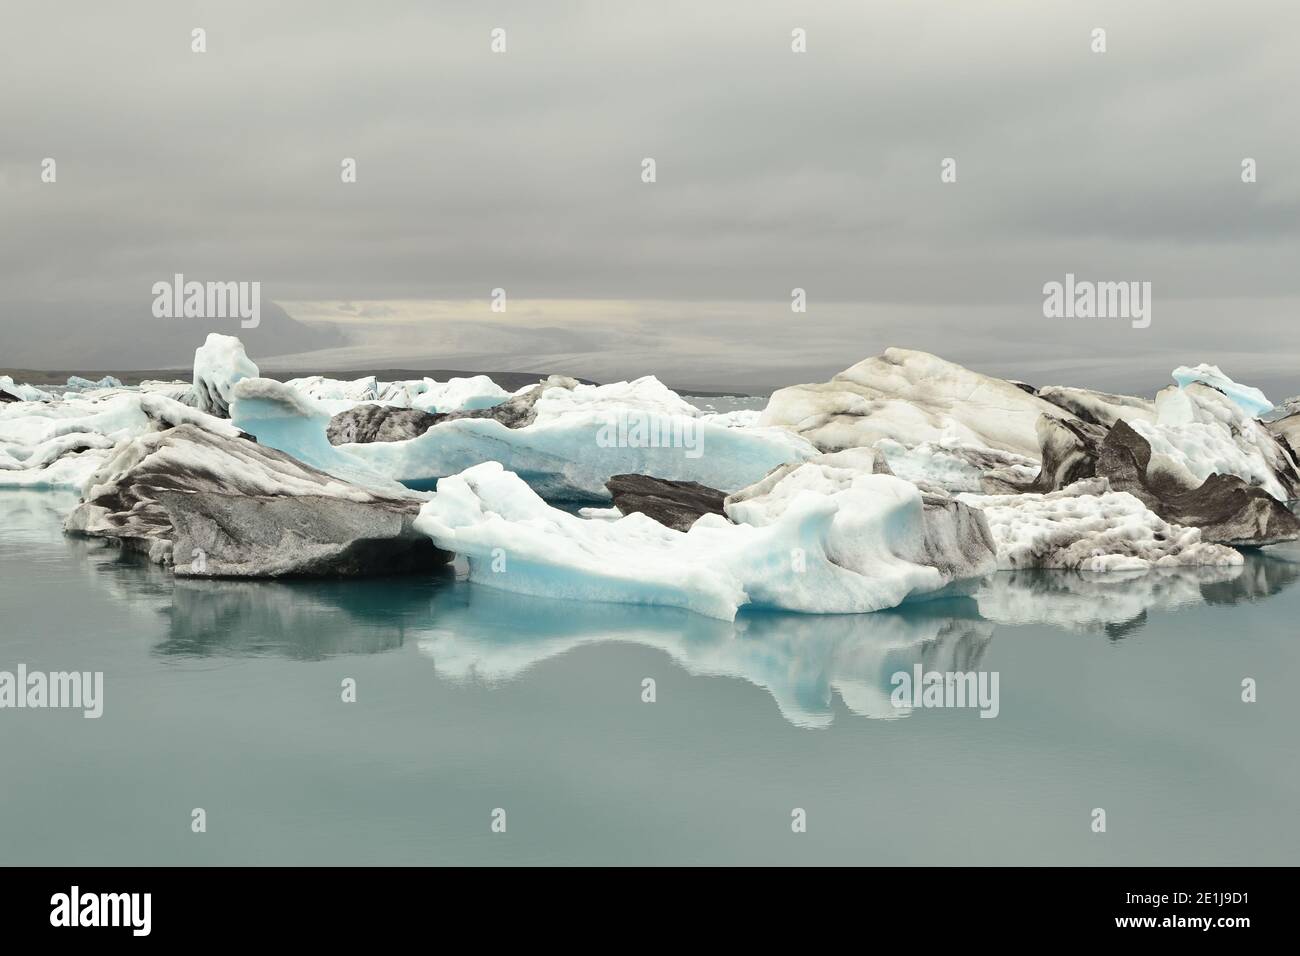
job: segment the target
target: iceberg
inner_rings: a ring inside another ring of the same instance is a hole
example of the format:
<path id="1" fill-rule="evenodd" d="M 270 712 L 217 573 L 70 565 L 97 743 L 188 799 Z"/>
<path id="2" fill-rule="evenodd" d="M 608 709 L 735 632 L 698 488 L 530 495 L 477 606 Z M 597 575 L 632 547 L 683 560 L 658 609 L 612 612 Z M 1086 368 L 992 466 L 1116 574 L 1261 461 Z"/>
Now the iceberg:
<path id="1" fill-rule="evenodd" d="M 774 392 L 760 418 L 761 425 L 779 425 L 795 430 L 825 452 L 871 445 L 886 438 L 908 448 L 929 441 L 941 446 L 971 446 L 1005 452 L 1037 460 L 1036 422 L 1042 414 L 1073 418 L 1072 414 L 1011 382 L 977 373 L 927 353 L 892 347 L 841 372 L 826 383 L 792 386 Z"/>
<path id="2" fill-rule="evenodd" d="M 89 480 L 82 500 L 66 519 L 65 531 L 109 540 L 142 553 L 184 577 L 220 577 L 349 576 L 428 570 L 446 563 L 448 556 L 412 527 L 421 499 L 411 494 L 385 495 L 347 483 L 239 436 L 223 436 L 194 424 L 182 424 L 120 443 Z"/>
<path id="3" fill-rule="evenodd" d="M 331 418 L 328 411 L 300 390 L 271 379 L 252 377 L 239 380 L 231 390 L 230 414 L 232 423 L 245 432 L 255 437 L 260 444 L 279 450 L 308 465 L 349 482 L 394 494 L 403 492 L 401 484 L 369 466 L 362 460 L 329 443 L 327 432 Z"/>
<path id="4" fill-rule="evenodd" d="M 329 445 L 330 412 L 286 385 L 266 379 L 246 380 L 235 385 L 231 420 L 257 439 L 322 469 L 361 483 L 378 481 L 422 488 L 483 462 L 496 461 L 527 479 L 543 496 L 556 500 L 611 500 L 605 483 L 616 474 L 643 474 L 671 480 L 695 482 L 729 492 L 753 482 L 778 465 L 810 458 L 816 450 L 806 441 L 782 428 L 732 428 L 699 419 L 697 410 L 650 376 L 635 381 L 588 387 L 569 380 L 550 380 L 483 412 L 466 412 L 433 425 L 421 434 L 406 440 Z M 502 415 L 514 423 L 519 412 L 517 428 L 490 416 Z"/>
<path id="5" fill-rule="evenodd" d="M 1193 367 L 1180 366 L 1173 371 L 1172 376 L 1179 387 L 1185 388 L 1195 382 L 1207 385 L 1223 393 L 1248 415 L 1257 418 L 1270 412 L 1274 407 L 1261 390 L 1235 382 L 1221 371 L 1218 366 L 1203 363 Z"/>
<path id="6" fill-rule="evenodd" d="M 12 377 L 7 375 L 0 375 L 0 402 L 8 403 L 13 402 L 43 402 L 55 400 L 57 396 L 46 390 L 27 384 L 17 384 Z"/>
<path id="7" fill-rule="evenodd" d="M 215 417 L 160 394 L 148 394 L 122 389 L 89 396 L 74 392 L 57 401 L 0 404 L 0 487 L 19 487 L 80 490 L 118 443 L 161 428 L 188 423 L 231 437 L 241 433 L 230 422 Z"/>
<path id="8" fill-rule="evenodd" d="M 259 369 L 246 355 L 243 344 L 237 337 L 210 333 L 202 347 L 196 348 L 190 402 L 202 411 L 221 418 L 229 418 L 229 406 L 233 396 L 233 387 L 241 379 L 259 377 Z"/>
<path id="9" fill-rule="evenodd" d="M 518 593 L 575 599 L 678 607 L 730 621 L 742 605 L 820 613 L 857 613 L 896 606 L 908 598 L 939 591 L 959 576 L 987 573 L 994 565 L 991 543 L 979 517 L 952 500 L 931 510 L 914 485 L 887 474 L 863 474 L 822 464 L 801 465 L 726 508 L 737 524 L 707 513 L 682 533 L 635 512 L 614 520 L 588 520 L 548 506 L 521 478 L 495 462 L 486 462 L 439 481 L 435 495 L 422 507 L 415 525 L 440 547 L 466 557 L 471 581 Z"/>
<path id="10" fill-rule="evenodd" d="M 486 409 L 502 403 L 512 395 L 485 375 L 469 377 L 453 378 L 441 383 L 429 378 L 423 380 L 424 388 L 412 398 L 411 406 L 427 412 L 440 413 Z"/>
<path id="11" fill-rule="evenodd" d="M 1288 448 L 1284 448 L 1266 426 L 1241 408 L 1239 404 L 1215 388 L 1195 381 L 1183 386 L 1169 386 L 1157 394 L 1155 422 L 1136 420 L 1128 424 L 1151 445 L 1151 471 L 1161 473 L 1182 487 L 1195 487 L 1214 474 L 1237 476 L 1252 485 L 1259 486 L 1281 502 L 1295 497 L 1300 484 L 1300 474 Z"/>

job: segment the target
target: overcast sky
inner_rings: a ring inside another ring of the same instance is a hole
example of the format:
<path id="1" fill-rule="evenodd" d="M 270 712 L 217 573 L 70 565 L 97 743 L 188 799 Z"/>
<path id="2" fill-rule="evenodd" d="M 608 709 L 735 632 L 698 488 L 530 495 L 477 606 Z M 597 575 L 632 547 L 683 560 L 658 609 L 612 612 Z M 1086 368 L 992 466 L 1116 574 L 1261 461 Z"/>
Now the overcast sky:
<path id="1" fill-rule="evenodd" d="M 438 3 L 97 2 L 7 3 L 0 33 L 0 366 L 112 368 L 183 365 L 209 329 L 243 334 L 263 367 L 467 367 L 567 372 L 602 379 L 654 372 L 675 385 L 771 385 L 822 377 L 891 345 L 923 348 L 987 371 L 1030 380 L 1154 391 L 1180 362 L 1211 361 L 1281 397 L 1300 392 L 1300 123 L 1300 5 L 1291 0 L 1077 2 L 1073 0 L 935 0 Z M 261 281 L 265 328 L 245 335 L 234 320 L 154 319 L 150 286 L 179 272 L 194 280 Z M 1136 330 L 1124 319 L 1044 319 L 1042 285 L 1071 273 L 1099 281 L 1151 281 L 1152 326 Z M 808 313 L 790 312 L 791 288 L 807 289 Z M 957 183 L 939 182 L 943 158 L 957 159 Z M 357 159 L 357 183 L 340 182 L 342 158 Z M 1258 183 L 1241 182 L 1242 158 L 1258 161 Z M 507 289 L 507 312 L 488 311 L 494 287 Z M 57 183 L 41 183 L 42 158 L 57 159 Z M 192 28 L 207 30 L 207 53 L 191 53 Z M 505 28 L 507 53 L 490 52 L 490 31 Z M 807 53 L 791 52 L 793 28 L 807 29 Z M 656 159 L 657 183 L 641 182 L 642 158 Z M 1093 28 L 1106 29 L 1106 53 L 1091 52 Z"/>

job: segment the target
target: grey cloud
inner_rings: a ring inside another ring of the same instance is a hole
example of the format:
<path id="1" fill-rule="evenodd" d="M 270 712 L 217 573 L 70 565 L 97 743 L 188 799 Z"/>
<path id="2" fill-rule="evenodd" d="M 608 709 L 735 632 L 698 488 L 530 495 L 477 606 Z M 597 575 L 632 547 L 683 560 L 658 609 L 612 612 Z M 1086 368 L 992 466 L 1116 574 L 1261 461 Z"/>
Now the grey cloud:
<path id="1" fill-rule="evenodd" d="M 1300 7 L 1284 0 L 1238 5 L 1182 0 L 1087 3 L 655 3 L 226 3 L 194 7 L 159 0 L 114 7 L 92 2 L 23 5 L 6 13 L 0 85 L 0 355 L 60 368 L 78 339 L 110 366 L 89 313 L 133 316 L 139 364 L 167 363 L 199 342 L 158 341 L 147 333 L 149 283 L 178 271 L 201 278 L 261 280 L 267 299 L 371 302 L 363 322 L 339 326 L 355 356 L 403 365 L 437 354 L 446 329 L 383 330 L 384 299 L 479 299 L 501 285 L 514 297 L 680 302 L 678 314 L 606 331 L 519 318 L 516 337 L 483 327 L 476 356 L 551 356 L 579 374 L 637 374 L 669 367 L 708 382 L 743 378 L 772 384 L 843 365 L 890 344 L 927 346 L 959 361 L 990 360 L 1028 376 L 1153 364 L 1109 385 L 1161 384 L 1169 357 L 1235 355 L 1234 376 L 1285 374 L 1275 366 L 1297 348 L 1291 325 L 1300 293 L 1300 138 L 1289 93 L 1300 87 Z M 1053 325 L 1041 317 L 1041 285 L 1070 271 L 1087 278 L 1151 280 L 1157 303 L 1151 330 Z M 343 347 L 285 323 L 278 354 Z M 720 301 L 754 303 L 705 329 L 689 317 Z M 813 307 L 806 317 L 781 309 L 794 285 L 807 288 Z M 488 30 L 506 27 L 510 53 L 488 53 Z M 808 28 L 809 54 L 789 53 L 791 27 Z M 38 182 L 41 157 L 59 160 L 58 185 Z M 209 53 L 189 53 L 189 28 L 207 28 Z M 939 160 L 957 158 L 958 184 L 938 183 Z M 1241 157 L 1258 159 L 1260 183 L 1239 182 Z M 1088 52 L 1091 27 L 1108 29 L 1108 53 Z M 341 185 L 339 160 L 356 157 L 360 181 Z M 657 158 L 659 182 L 639 182 L 641 157 Z"/>

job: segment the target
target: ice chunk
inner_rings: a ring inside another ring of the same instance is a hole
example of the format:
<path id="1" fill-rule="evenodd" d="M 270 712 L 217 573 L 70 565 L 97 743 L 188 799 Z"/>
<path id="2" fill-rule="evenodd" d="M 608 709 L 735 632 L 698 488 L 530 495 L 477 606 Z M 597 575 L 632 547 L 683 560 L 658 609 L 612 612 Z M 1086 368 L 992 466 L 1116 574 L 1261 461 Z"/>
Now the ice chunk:
<path id="1" fill-rule="evenodd" d="M 1282 502 L 1295 496 L 1300 479 L 1289 453 L 1282 448 L 1266 426 L 1242 409 L 1240 405 L 1216 389 L 1196 382 L 1187 385 L 1163 389 L 1156 398 L 1157 419 L 1154 423 L 1137 420 L 1130 423 L 1134 430 L 1149 442 L 1152 452 L 1151 471 L 1164 473 L 1184 487 L 1196 487 L 1212 474 L 1234 475 L 1262 488 Z"/>
<path id="2" fill-rule="evenodd" d="M 1218 366 L 1203 363 L 1192 367 L 1180 366 L 1173 371 L 1172 376 L 1180 387 L 1185 387 L 1195 382 L 1203 383 L 1223 392 L 1248 415 L 1252 417 L 1260 417 L 1275 408 L 1260 389 L 1235 382 L 1221 371 Z"/>
<path id="3" fill-rule="evenodd" d="M 485 374 L 471 377 L 453 378 L 441 383 L 429 378 L 424 379 L 426 387 L 412 399 L 411 407 L 434 413 L 475 410 L 494 407 L 510 397 L 511 393 L 502 388 Z"/>
<path id="4" fill-rule="evenodd" d="M 542 384 L 530 408 L 531 423 L 514 428 L 490 418 L 463 418 L 437 423 L 411 440 L 328 446 L 328 412 L 288 387 L 263 379 L 237 386 L 233 421 L 260 440 L 325 470 L 365 483 L 362 473 L 423 488 L 484 461 L 498 461 L 527 479 L 542 495 L 555 499 L 610 500 L 605 484 L 614 474 L 643 474 L 671 480 L 695 481 L 730 493 L 756 480 L 778 465 L 805 459 L 816 452 L 808 442 L 780 428 L 729 428 L 698 419 L 693 408 L 650 376 L 633 382 L 599 386 Z"/>
<path id="5" fill-rule="evenodd" d="M 1005 380 L 987 376 L 923 352 L 891 348 L 878 357 L 869 358 L 834 376 L 828 383 L 788 387 L 774 392 L 760 419 L 760 424 L 786 426 L 805 436 L 825 452 L 873 444 L 888 438 L 908 448 L 930 441 L 944 446 L 965 445 L 998 450 L 1037 460 L 1038 443 L 1034 425 L 1042 414 L 1069 415 L 1060 408 Z"/>
<path id="6" fill-rule="evenodd" d="M 329 412 L 303 392 L 286 384 L 270 379 L 253 377 L 240 380 L 232 390 L 230 410 L 232 424 L 255 437 L 260 443 L 287 453 L 300 461 L 350 482 L 391 493 L 400 492 L 400 484 L 348 452 L 345 448 L 361 448 L 369 446 L 355 445 L 337 447 L 330 444 L 326 433 L 331 417 Z"/>
<path id="7" fill-rule="evenodd" d="M 68 377 L 66 388 L 72 390 L 108 389 L 115 388 L 122 388 L 122 381 L 110 375 L 104 376 L 96 382 L 77 375 Z"/>
<path id="8" fill-rule="evenodd" d="M 1184 565 L 1241 565 L 1243 557 L 1231 548 L 1202 542 L 1200 530 L 1167 523 L 1130 493 L 1111 491 L 1105 479 L 1087 479 L 1051 493 L 989 496 L 962 494 L 958 499 L 983 512 L 996 544 L 998 565 L 1004 569 L 1031 568 L 1060 568 L 1090 571 L 1130 571 Z"/>
<path id="9" fill-rule="evenodd" d="M 123 389 L 88 392 L 69 391 L 63 398 L 46 402 L 23 402 L 0 405 L 0 487 L 60 488 L 78 490 L 102 463 L 110 450 L 118 443 L 154 430 L 188 422 L 220 434 L 239 435 L 235 426 L 164 396 Z"/>
<path id="10" fill-rule="evenodd" d="M 233 396 L 233 387 L 241 379 L 259 377 L 259 369 L 247 356 L 240 340 L 233 336 L 210 333 L 203 346 L 196 349 L 192 385 L 192 404 L 204 412 L 220 417 L 229 417 L 229 406 Z"/>
<path id="11" fill-rule="evenodd" d="M 29 402 L 53 401 L 57 397 L 49 391 L 27 384 L 17 384 L 12 377 L 7 375 L 0 375 L 0 401 L 8 402 L 14 400 Z"/>
<path id="12" fill-rule="evenodd" d="M 616 520 L 588 520 L 548 506 L 523 480 L 493 461 L 439 481 L 436 495 L 422 509 L 416 523 L 440 547 L 468 558 L 470 580 L 521 594 L 678 607 L 729 620 L 743 604 L 819 613 L 854 613 L 895 606 L 911 596 L 936 591 L 951 582 L 953 566 L 981 573 L 993 567 L 991 547 L 984 541 L 982 555 L 971 556 L 969 539 L 957 543 L 958 524 L 937 516 L 929 529 L 926 503 L 915 486 L 889 475 L 824 473 L 820 465 L 803 475 L 798 468 L 769 488 L 744 500 L 744 511 L 762 524 L 731 524 L 717 515 L 704 515 L 686 532 L 674 531 L 636 512 Z M 949 548 L 945 555 L 934 553 L 939 543 Z M 923 562 L 939 559 L 944 569 Z"/>
<path id="13" fill-rule="evenodd" d="M 67 531 L 108 539 L 148 554 L 150 559 L 173 568 L 177 575 L 226 577 L 343 576 L 430 570 L 449 558 L 412 527 L 421 499 L 413 494 L 382 495 L 350 484 L 242 437 L 222 436 L 193 424 L 183 424 L 121 443 L 89 481 L 83 499 L 64 524 Z"/>

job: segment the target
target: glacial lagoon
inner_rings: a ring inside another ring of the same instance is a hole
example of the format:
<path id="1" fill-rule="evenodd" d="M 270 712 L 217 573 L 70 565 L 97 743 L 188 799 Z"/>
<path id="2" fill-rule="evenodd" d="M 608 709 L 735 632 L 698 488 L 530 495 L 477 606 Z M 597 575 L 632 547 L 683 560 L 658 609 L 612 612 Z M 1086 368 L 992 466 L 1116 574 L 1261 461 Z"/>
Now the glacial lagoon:
<path id="1" fill-rule="evenodd" d="M 103 717 L 86 720 L 78 710 L 0 710 L 0 857 L 13 864 L 445 864 L 460 863 L 1283 864 L 1300 853 L 1299 716 L 1300 550 L 1252 552 L 1243 567 L 1092 576 L 1064 572 L 1000 573 L 970 593 L 869 615 L 824 616 L 743 612 L 733 624 L 678 611 L 520 597 L 446 576 L 286 583 L 182 580 L 103 543 L 64 537 L 60 521 L 76 499 L 60 492 L 0 492 L 0 669 L 103 671 Z M 977 709 L 899 709 L 890 700 L 892 673 L 975 669 L 999 674 L 999 714 L 982 720 Z M 1242 679 L 1257 681 L 1257 702 L 1242 702 Z M 1106 809 L 1106 833 L 1090 827 L 1097 807 Z M 204 809 L 206 832 L 192 832 L 193 809 Z M 804 810 L 807 832 L 792 832 L 794 810 Z M 505 810 L 506 832 L 492 832 L 495 810 Z M 347 680 L 355 681 L 356 702 L 342 702 Z"/>

